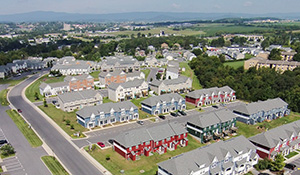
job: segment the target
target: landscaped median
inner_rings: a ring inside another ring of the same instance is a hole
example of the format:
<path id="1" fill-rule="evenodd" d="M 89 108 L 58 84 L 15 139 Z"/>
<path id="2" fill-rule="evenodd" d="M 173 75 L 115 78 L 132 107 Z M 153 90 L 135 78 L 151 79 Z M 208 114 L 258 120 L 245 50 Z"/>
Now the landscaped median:
<path id="1" fill-rule="evenodd" d="M 19 115 L 17 111 L 13 110 L 6 110 L 7 113 L 14 122 L 19 129 L 23 134 L 28 141 L 32 147 L 38 147 L 42 145 L 43 143 L 40 139 L 24 119 Z"/>
<path id="2" fill-rule="evenodd" d="M 69 174 L 60 163 L 55 157 L 51 156 L 44 156 L 41 158 L 46 165 L 53 175 L 67 175 Z"/>
<path id="3" fill-rule="evenodd" d="M 74 136 L 74 133 L 80 132 L 80 138 L 85 137 L 85 135 L 81 134 L 85 131 L 89 131 L 87 130 L 89 129 L 85 128 L 77 122 L 76 113 L 76 111 L 72 112 L 65 112 L 61 110 L 56 108 L 54 105 L 50 104 L 49 103 L 47 108 L 42 105 L 38 107 L 47 115 L 58 125 L 69 135 L 73 138 L 79 138 L 76 136 Z"/>
<path id="4" fill-rule="evenodd" d="M 89 147 L 86 147 L 85 150 L 109 171 L 113 174 L 121 174 L 120 171 L 124 169 L 124 174 L 140 174 L 144 171 L 143 175 L 144 174 L 149 174 L 153 175 L 156 174 L 157 168 L 157 163 L 164 161 L 172 157 L 180 154 L 186 152 L 193 150 L 199 147 L 203 146 L 205 145 L 200 143 L 200 142 L 189 135 L 188 134 L 189 143 L 188 141 L 188 146 L 184 147 L 178 147 L 176 150 L 172 151 L 167 151 L 166 153 L 159 155 L 158 153 L 154 153 L 153 155 L 148 157 L 144 156 L 140 156 L 140 159 L 135 161 L 127 160 L 111 148 L 107 149 L 100 149 L 98 146 L 94 147 L 94 150 L 88 151 Z"/>
<path id="5" fill-rule="evenodd" d="M 7 102 L 7 97 L 8 89 L 3 89 L 5 90 L 0 91 L 0 104 L 3 106 L 8 106 L 9 104 L 8 100 Z"/>

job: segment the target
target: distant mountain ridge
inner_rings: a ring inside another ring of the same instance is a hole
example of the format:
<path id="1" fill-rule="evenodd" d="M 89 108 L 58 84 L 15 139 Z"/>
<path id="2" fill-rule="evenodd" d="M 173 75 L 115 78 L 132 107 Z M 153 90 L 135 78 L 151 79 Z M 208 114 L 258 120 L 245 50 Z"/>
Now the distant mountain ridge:
<path id="1" fill-rule="evenodd" d="M 215 20 L 225 18 L 242 18 L 265 17 L 271 17 L 283 19 L 300 19 L 300 13 L 280 13 L 258 14 L 253 14 L 231 13 L 204 13 L 182 12 L 183 13 L 175 12 L 134 12 L 122 13 L 100 14 L 90 14 L 68 13 L 61 12 L 43 11 L 34 11 L 34 12 L 6 15 L 0 15 L 0 22 L 30 22 L 53 21 L 62 21 L 69 22 L 67 21 L 90 22 L 123 22 L 130 21 L 139 22 L 143 21 L 148 22 L 174 21 L 193 20 Z"/>

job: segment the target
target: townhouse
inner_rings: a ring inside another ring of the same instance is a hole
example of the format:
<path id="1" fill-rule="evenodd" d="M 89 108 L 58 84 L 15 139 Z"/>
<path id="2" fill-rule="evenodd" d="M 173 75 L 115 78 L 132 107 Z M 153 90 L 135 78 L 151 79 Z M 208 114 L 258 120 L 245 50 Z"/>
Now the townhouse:
<path id="1" fill-rule="evenodd" d="M 149 83 L 149 88 L 159 95 L 166 93 L 177 92 L 182 93 L 190 91 L 192 88 L 192 80 L 188 77 L 182 76 L 177 77 L 179 78 L 173 79 L 167 79 L 162 81 L 158 80 L 153 80 L 153 81 Z"/>
<path id="2" fill-rule="evenodd" d="M 120 134 L 114 138 L 113 147 L 114 150 L 126 159 L 130 159 L 134 161 L 140 158 L 138 157 L 144 155 L 147 156 L 151 156 L 155 152 L 161 154 L 165 153 L 168 150 L 173 151 L 171 150 L 176 150 L 179 146 L 184 147 L 188 145 L 187 132 L 179 123 L 171 122 L 173 123 L 167 123 L 146 128 L 141 128 L 128 131 Z"/>
<path id="3" fill-rule="evenodd" d="M 11 69 L 7 66 L 1 65 L 0 68 L 0 78 L 4 79 L 10 75 L 11 75 Z"/>
<path id="4" fill-rule="evenodd" d="M 201 142 L 204 143 L 208 142 L 208 141 L 222 138 L 236 131 L 236 117 L 233 113 L 233 112 L 227 109 L 224 109 L 219 111 L 207 113 L 202 115 L 198 114 L 194 116 L 187 121 L 187 129 L 189 133 L 195 136 L 200 138 Z"/>
<path id="5" fill-rule="evenodd" d="M 111 84 L 112 83 L 122 83 L 126 82 L 126 73 L 124 71 L 120 70 L 116 70 L 113 72 L 103 72 L 99 73 L 99 82 L 102 87 L 105 87 Z"/>
<path id="6" fill-rule="evenodd" d="M 284 156 L 288 155 L 289 153 L 294 151 L 300 148 L 300 121 L 296 121 L 291 123 L 280 126 L 266 131 L 249 138 L 250 141 L 255 145 L 257 150 L 257 154 L 262 158 L 265 158 L 274 159 L 277 154 L 281 154 Z"/>
<path id="7" fill-rule="evenodd" d="M 208 105 L 212 104 L 221 103 L 225 103 L 236 100 L 236 98 L 235 91 L 233 90 L 228 86 L 224 86 L 224 87 L 217 88 L 219 87 L 214 87 L 206 89 L 204 89 L 193 91 L 187 94 L 186 97 L 186 101 L 195 105 L 199 107 Z"/>
<path id="8" fill-rule="evenodd" d="M 179 67 L 168 67 L 166 71 L 166 78 L 169 79 L 177 79 L 179 76 Z"/>
<path id="9" fill-rule="evenodd" d="M 265 101 L 251 102 L 253 103 L 246 104 L 242 104 L 234 107 L 233 110 L 234 114 L 237 116 L 237 120 L 247 124 L 254 124 L 258 122 L 262 122 L 265 120 L 271 120 L 279 118 L 289 114 L 291 112 L 288 108 L 288 104 L 280 98 L 277 98 L 273 99 L 269 99 Z"/>
<path id="10" fill-rule="evenodd" d="M 281 52 L 281 55 L 280 55 L 283 61 L 292 61 L 295 54 L 297 54 L 297 52 Z"/>
<path id="11" fill-rule="evenodd" d="M 91 70 L 90 65 L 86 64 L 76 64 L 66 65 L 62 65 L 56 64 L 58 65 L 54 65 L 51 69 L 51 71 L 58 71 L 63 75 L 76 75 L 87 74 L 91 73 Z"/>
<path id="12" fill-rule="evenodd" d="M 185 100 L 183 97 L 176 93 L 169 93 L 171 94 L 166 94 L 158 96 L 153 96 L 141 102 L 141 107 L 143 112 L 144 111 L 152 115 L 157 115 L 162 113 L 166 113 L 177 110 L 182 110 L 186 109 Z"/>
<path id="13" fill-rule="evenodd" d="M 130 120 L 134 120 L 139 118 L 138 108 L 131 102 L 129 101 L 123 101 L 125 102 L 113 103 L 105 103 L 95 106 L 87 106 L 76 112 L 77 122 L 86 128 L 93 128 L 97 126 L 102 126 L 118 122 L 125 122 Z"/>
<path id="14" fill-rule="evenodd" d="M 91 106 L 98 105 L 102 104 L 102 101 L 103 99 L 99 92 L 94 90 L 83 90 L 85 91 L 81 91 L 67 92 L 63 94 L 59 94 L 57 97 L 57 107 L 64 111 L 71 112 L 75 110 L 76 109 L 81 109 L 86 106 Z"/>
<path id="15" fill-rule="evenodd" d="M 101 66 L 101 70 L 104 72 L 112 72 L 116 70 L 122 70 L 126 72 L 130 72 L 139 71 L 140 69 L 140 64 L 136 59 L 131 56 L 123 56 L 121 57 L 107 57 L 104 59 L 102 59 Z"/>
<path id="16" fill-rule="evenodd" d="M 70 91 L 79 91 L 89 89 L 93 89 L 94 87 L 94 79 L 91 75 L 87 74 L 88 75 L 71 76 L 66 76 L 64 79 L 65 82 L 68 82 L 70 89 Z"/>
<path id="17" fill-rule="evenodd" d="M 49 84 L 42 82 L 40 86 L 39 85 L 40 94 L 46 97 L 53 96 L 65 93 L 70 91 L 70 88 L 68 82 L 64 82 L 50 83 Z"/>
<path id="18" fill-rule="evenodd" d="M 182 154 L 171 158 L 165 161 L 158 163 L 158 175 L 198 175 L 221 175 L 243 174 L 248 172 L 258 161 L 258 156 L 256 152 L 255 146 L 248 140 L 243 136 L 239 136 L 226 141 L 220 141 Z"/>
<path id="19" fill-rule="evenodd" d="M 139 98 L 148 95 L 148 83 L 147 83 L 142 79 L 133 79 L 135 80 L 124 82 L 126 83 L 118 83 L 120 84 L 115 83 L 111 83 L 108 87 L 108 96 L 110 100 L 117 101 L 123 101 L 129 99 Z"/>

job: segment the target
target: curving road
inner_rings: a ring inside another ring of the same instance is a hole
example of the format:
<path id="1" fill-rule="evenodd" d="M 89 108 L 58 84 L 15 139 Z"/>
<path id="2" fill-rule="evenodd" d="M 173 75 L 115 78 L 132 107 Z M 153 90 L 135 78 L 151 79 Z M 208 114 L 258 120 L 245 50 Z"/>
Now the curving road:
<path id="1" fill-rule="evenodd" d="M 8 97 L 11 103 L 17 108 L 22 109 L 22 114 L 28 121 L 31 125 L 38 133 L 55 154 L 62 162 L 69 171 L 74 175 L 92 175 L 103 174 L 91 163 L 65 138 L 39 113 L 29 104 L 23 99 L 21 94 L 23 89 L 37 78 L 40 76 L 38 75 L 34 75 L 15 87 L 10 92 Z"/>

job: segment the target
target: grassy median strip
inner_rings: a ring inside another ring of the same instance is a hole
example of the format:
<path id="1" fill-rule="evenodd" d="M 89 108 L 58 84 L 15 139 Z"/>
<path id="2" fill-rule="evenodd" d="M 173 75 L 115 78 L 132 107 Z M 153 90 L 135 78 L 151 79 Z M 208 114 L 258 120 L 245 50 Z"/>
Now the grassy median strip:
<path id="1" fill-rule="evenodd" d="M 49 169 L 53 175 L 67 175 L 69 174 L 60 163 L 55 157 L 51 156 L 44 156 L 41 158 L 46 165 Z"/>
<path id="2" fill-rule="evenodd" d="M 19 129 L 23 134 L 28 141 L 32 147 L 38 147 L 42 145 L 43 144 L 39 137 L 36 134 L 26 122 L 18 113 L 17 111 L 13 110 L 6 110 L 7 113 L 11 118 Z"/>
<path id="3" fill-rule="evenodd" d="M 20 79 L 16 80 L 10 79 L 3 79 L 5 80 L 1 79 L 0 81 L 0 84 L 9 84 L 10 86 L 14 86 L 21 82 L 27 78 L 27 77 L 27 76 Z"/>
<path id="4" fill-rule="evenodd" d="M 9 104 L 8 100 L 7 102 L 7 97 L 8 89 L 5 89 L 1 91 L 0 94 L 0 102 L 2 106 L 8 106 Z"/>

